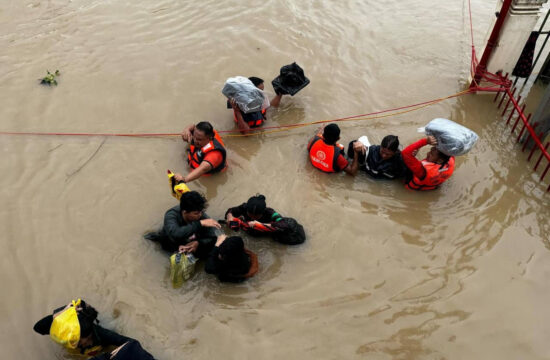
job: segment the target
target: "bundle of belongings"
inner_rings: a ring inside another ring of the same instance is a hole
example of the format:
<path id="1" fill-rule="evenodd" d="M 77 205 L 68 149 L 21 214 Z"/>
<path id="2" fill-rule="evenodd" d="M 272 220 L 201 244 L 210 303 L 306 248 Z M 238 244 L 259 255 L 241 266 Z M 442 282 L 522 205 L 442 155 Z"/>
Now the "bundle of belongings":
<path id="1" fill-rule="evenodd" d="M 252 81 L 245 77 L 241 76 L 234 77 L 231 77 L 227 79 L 221 93 L 229 99 L 234 99 L 241 111 L 247 114 L 253 112 L 261 111 L 264 100 L 264 93 L 252 83 Z"/>
<path id="2" fill-rule="evenodd" d="M 277 94 L 285 95 L 288 94 L 293 96 L 311 82 L 305 75 L 301 67 L 295 63 L 283 66 L 280 70 L 280 75 L 275 78 L 272 82 L 272 86 Z"/>
<path id="3" fill-rule="evenodd" d="M 167 170 L 167 174 L 169 181 L 171 192 L 173 197 L 174 197 L 178 200 L 180 200 L 183 193 L 190 191 L 189 187 L 183 182 L 179 181 L 178 181 L 174 178 L 174 174 L 171 170 Z"/>
<path id="4" fill-rule="evenodd" d="M 182 286 L 184 282 L 188 280 L 194 272 L 195 266 L 197 259 L 191 253 L 187 254 L 182 252 L 178 252 L 170 255 L 170 277 L 174 288 L 178 288 Z"/>
<path id="5" fill-rule="evenodd" d="M 306 238 L 305 232 L 303 226 L 294 219 L 289 217 L 283 217 L 282 219 L 272 224 L 272 226 L 275 230 L 273 237 L 275 240 L 283 244 L 291 245 L 295 245 L 300 244 L 304 242 Z"/>
<path id="6" fill-rule="evenodd" d="M 471 130 L 450 120 L 441 118 L 436 118 L 428 123 L 425 128 L 420 128 L 419 131 L 424 132 L 428 135 L 433 136 L 437 139 L 438 143 L 436 148 L 443 153 L 449 156 L 459 156 L 468 153 L 478 140 L 478 135 Z"/>

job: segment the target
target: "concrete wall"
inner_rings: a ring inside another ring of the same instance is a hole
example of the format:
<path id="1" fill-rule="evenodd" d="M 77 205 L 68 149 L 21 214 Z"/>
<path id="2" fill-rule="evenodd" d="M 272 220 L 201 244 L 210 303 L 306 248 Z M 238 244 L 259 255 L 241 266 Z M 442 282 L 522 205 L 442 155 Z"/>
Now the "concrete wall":
<path id="1" fill-rule="evenodd" d="M 487 66 L 488 71 L 494 73 L 498 71 L 507 72 L 511 74 L 527 40 L 531 32 L 533 31 L 540 16 L 540 7 L 549 0 L 514 0 L 508 13 L 495 48 Z M 496 15 L 490 27 L 485 39 L 486 44 L 496 21 Z M 504 0 L 498 0 L 495 12 L 500 12 Z"/>

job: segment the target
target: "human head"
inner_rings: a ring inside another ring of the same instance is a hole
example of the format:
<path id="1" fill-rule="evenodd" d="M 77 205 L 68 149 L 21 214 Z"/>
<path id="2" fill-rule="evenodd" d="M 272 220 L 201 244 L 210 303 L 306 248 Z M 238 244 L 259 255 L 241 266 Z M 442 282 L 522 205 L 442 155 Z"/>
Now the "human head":
<path id="1" fill-rule="evenodd" d="M 381 156 L 383 160 L 388 160 L 392 158 L 398 151 L 399 143 L 398 137 L 393 135 L 388 135 L 383 138 L 383 139 L 381 143 L 380 150 L 380 156 Z"/>
<path id="2" fill-rule="evenodd" d="M 333 124 L 329 124 L 324 128 L 323 133 L 323 137 L 325 141 L 328 145 L 333 145 L 339 140 L 340 136 L 340 129 L 337 124 L 331 123 Z"/>
<path id="3" fill-rule="evenodd" d="M 221 259 L 225 261 L 230 261 L 234 259 L 238 259 L 240 255 L 244 253 L 244 243 L 241 237 L 237 236 L 233 236 L 225 239 L 222 244 L 219 245 L 219 254 Z"/>
<path id="4" fill-rule="evenodd" d="M 435 146 L 432 146 L 426 157 L 427 161 L 440 164 L 444 164 L 448 162 L 450 158 L 451 157 L 447 155 L 438 150 Z"/>
<path id="5" fill-rule="evenodd" d="M 262 90 L 264 90 L 264 80 L 260 78 L 252 76 L 253 77 L 249 77 L 249 80 L 258 88 Z"/>
<path id="6" fill-rule="evenodd" d="M 187 223 L 200 220 L 204 210 L 208 205 L 206 200 L 201 194 L 196 191 L 188 191 L 190 192 L 183 193 L 180 200 L 180 208 L 184 219 Z"/>
<path id="7" fill-rule="evenodd" d="M 266 208 L 266 205 L 265 196 L 258 194 L 249 199 L 247 202 L 246 207 L 247 214 L 252 220 L 256 220 L 260 219 L 264 212 Z"/>
<path id="8" fill-rule="evenodd" d="M 209 122 L 203 121 L 196 124 L 193 133 L 193 144 L 198 147 L 202 147 L 206 145 L 214 136 L 214 131 L 213 127 Z"/>

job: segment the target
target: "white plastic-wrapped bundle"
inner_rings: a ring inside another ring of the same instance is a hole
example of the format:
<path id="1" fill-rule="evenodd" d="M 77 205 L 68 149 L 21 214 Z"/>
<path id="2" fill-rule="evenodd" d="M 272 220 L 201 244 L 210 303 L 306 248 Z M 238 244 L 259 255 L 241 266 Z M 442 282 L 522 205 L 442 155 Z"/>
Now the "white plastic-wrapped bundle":
<path id="1" fill-rule="evenodd" d="M 450 120 L 441 118 L 436 118 L 429 122 L 424 129 L 426 134 L 433 136 L 437 139 L 438 142 L 437 149 L 449 156 L 457 156 L 465 154 L 470 151 L 477 141 L 479 136 L 471 130 Z"/>
<path id="2" fill-rule="evenodd" d="M 228 78 L 221 92 L 229 99 L 234 99 L 241 110 L 245 113 L 249 113 L 259 111 L 261 111 L 264 100 L 263 92 L 252 83 L 248 78 L 241 76 L 237 76 Z"/>

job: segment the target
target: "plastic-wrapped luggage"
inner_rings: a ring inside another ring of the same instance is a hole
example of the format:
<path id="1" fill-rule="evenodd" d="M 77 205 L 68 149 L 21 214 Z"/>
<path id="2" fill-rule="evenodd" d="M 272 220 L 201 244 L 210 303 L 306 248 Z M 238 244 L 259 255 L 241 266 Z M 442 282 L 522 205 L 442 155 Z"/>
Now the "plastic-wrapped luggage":
<path id="1" fill-rule="evenodd" d="M 234 99 L 241 110 L 245 113 L 249 113 L 259 111 L 261 111 L 264 100 L 264 93 L 252 83 L 248 78 L 241 76 L 237 76 L 228 78 L 221 92 L 229 99 Z"/>
<path id="2" fill-rule="evenodd" d="M 471 130 L 450 120 L 441 118 L 436 118 L 429 122 L 424 129 L 425 133 L 428 135 L 434 136 L 438 142 L 437 149 L 447 155 L 452 156 L 456 156 L 463 155 L 470 151 L 477 141 L 479 136 Z"/>

